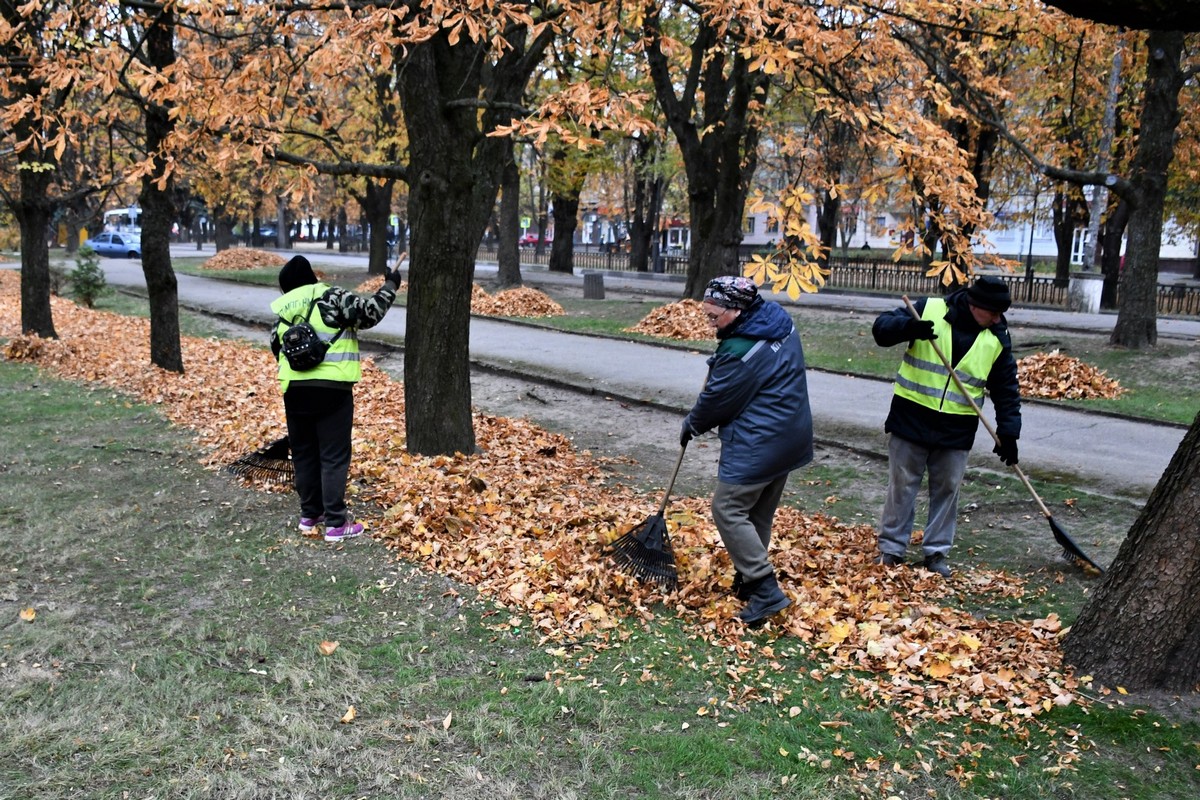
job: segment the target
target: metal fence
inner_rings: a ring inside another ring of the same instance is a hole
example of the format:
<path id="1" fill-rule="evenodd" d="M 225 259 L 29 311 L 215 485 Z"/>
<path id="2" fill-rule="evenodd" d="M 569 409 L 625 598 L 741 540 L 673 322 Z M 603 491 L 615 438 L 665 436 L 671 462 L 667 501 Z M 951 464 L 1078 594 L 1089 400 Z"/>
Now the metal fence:
<path id="1" fill-rule="evenodd" d="M 935 295 L 941 291 L 938 279 L 927 275 L 920 265 L 883 259 L 834 257 L 830 259 L 830 274 L 825 281 L 828 288 L 891 294 Z M 1054 278 L 1021 274 L 1001 275 L 1009 285 L 1014 300 L 1021 304 L 1064 309 L 1068 303 L 1068 287 Z M 1158 313 L 1162 315 L 1200 316 L 1200 287 L 1182 284 L 1160 284 L 1157 290 Z M 575 271 L 601 271 L 634 272 L 627 252 L 577 250 L 572 254 Z M 687 276 L 688 260 L 685 256 L 672 255 L 660 257 L 653 272 L 669 275 Z M 549 249 L 548 245 L 540 255 L 532 248 L 521 248 L 520 255 L 522 265 L 549 265 Z M 478 256 L 481 260 L 496 260 L 496 249 L 480 248 Z M 1117 292 L 1119 301 L 1120 287 L 1118 283 Z"/>

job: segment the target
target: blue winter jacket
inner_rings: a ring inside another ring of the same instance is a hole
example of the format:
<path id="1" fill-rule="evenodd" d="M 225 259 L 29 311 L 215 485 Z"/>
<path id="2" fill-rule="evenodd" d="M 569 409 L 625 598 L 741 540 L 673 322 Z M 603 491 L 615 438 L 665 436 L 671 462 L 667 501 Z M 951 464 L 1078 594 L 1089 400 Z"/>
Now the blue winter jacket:
<path id="1" fill-rule="evenodd" d="M 779 304 L 758 298 L 731 327 L 718 333 L 719 343 L 716 352 L 708 359 L 709 371 L 706 383 L 685 421 L 697 435 L 718 427 L 722 446 L 718 472 L 719 481 L 742 485 L 769 482 L 809 463 L 813 457 L 813 433 L 803 348 L 790 316 Z"/>

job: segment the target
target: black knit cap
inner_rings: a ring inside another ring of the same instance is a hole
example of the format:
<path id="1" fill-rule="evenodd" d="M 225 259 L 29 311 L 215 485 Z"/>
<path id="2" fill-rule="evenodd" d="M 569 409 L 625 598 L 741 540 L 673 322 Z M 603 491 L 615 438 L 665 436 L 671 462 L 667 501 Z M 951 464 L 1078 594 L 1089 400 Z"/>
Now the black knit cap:
<path id="1" fill-rule="evenodd" d="M 1011 297 L 1007 283 L 998 277 L 984 276 L 977 279 L 967 291 L 969 303 L 977 307 L 994 312 L 1005 312 L 1011 305 Z"/>
<path id="2" fill-rule="evenodd" d="M 295 255 L 281 269 L 279 275 L 279 282 L 281 290 L 286 293 L 300 287 L 317 283 L 318 281 L 309 261 L 303 255 Z"/>

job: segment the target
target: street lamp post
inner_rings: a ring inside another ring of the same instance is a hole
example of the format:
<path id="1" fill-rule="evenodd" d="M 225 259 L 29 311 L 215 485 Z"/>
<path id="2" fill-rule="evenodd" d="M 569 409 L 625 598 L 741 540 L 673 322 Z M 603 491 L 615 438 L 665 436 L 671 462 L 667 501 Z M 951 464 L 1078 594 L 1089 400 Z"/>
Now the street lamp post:
<path id="1" fill-rule="evenodd" d="M 1036 229 L 1036 224 L 1039 193 L 1040 191 L 1040 185 L 1035 183 L 1031 213 L 1030 230 L 1026 261 L 1026 276 L 1025 280 L 1026 286 L 1026 303 L 1032 300 L 1034 274 L 1033 261 L 1033 241 Z"/>

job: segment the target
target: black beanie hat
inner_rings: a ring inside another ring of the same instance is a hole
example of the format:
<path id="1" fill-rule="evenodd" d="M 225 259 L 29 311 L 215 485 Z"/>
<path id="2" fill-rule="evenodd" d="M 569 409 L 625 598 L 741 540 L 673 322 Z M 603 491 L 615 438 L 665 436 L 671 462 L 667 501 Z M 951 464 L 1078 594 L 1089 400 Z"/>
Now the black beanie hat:
<path id="1" fill-rule="evenodd" d="M 281 290 L 286 293 L 300 287 L 317 283 L 317 278 L 308 260 L 303 255 L 295 255 L 281 269 L 279 275 L 279 282 Z"/>
<path id="2" fill-rule="evenodd" d="M 1010 292 L 1007 283 L 997 277 L 985 276 L 977 279 L 967 291 L 969 303 L 983 309 L 995 312 L 1003 312 L 1009 309 L 1011 302 Z"/>

